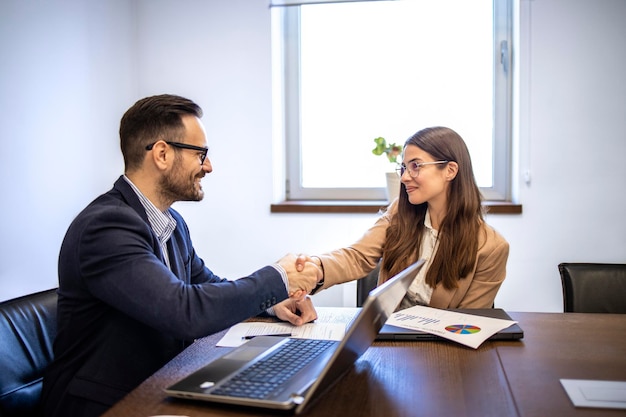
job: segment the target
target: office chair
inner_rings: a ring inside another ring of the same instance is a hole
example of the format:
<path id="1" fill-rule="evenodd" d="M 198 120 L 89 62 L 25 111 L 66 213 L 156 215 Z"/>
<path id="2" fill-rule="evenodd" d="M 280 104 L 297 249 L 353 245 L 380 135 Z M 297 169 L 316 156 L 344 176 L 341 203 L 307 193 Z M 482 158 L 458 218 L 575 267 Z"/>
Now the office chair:
<path id="1" fill-rule="evenodd" d="M 564 312 L 597 313 L 626 313 L 626 264 L 580 263 L 560 263 L 558 267 L 561 277 L 563 292 Z"/>
<path id="2" fill-rule="evenodd" d="M 57 330 L 57 293 L 55 288 L 17 298 L 0 303 L 0 417 L 23 417 L 36 415 L 40 400 L 43 376 L 44 371 L 51 361 L 53 356 L 52 346 Z"/>
<path id="3" fill-rule="evenodd" d="M 364 303 L 368 296 L 369 292 L 377 286 L 380 268 L 380 262 L 373 271 L 372 270 L 369 274 L 362 278 L 357 281 L 357 294 L 356 307 L 362 307 Z"/>

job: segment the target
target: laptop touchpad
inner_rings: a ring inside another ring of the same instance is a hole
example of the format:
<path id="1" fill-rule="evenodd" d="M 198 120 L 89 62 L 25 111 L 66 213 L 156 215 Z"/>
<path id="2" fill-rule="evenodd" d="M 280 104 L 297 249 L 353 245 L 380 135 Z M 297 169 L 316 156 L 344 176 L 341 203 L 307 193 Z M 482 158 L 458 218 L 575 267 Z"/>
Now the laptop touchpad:
<path id="1" fill-rule="evenodd" d="M 232 352 L 229 353 L 224 356 L 225 359 L 241 361 L 249 361 L 254 358 L 261 354 L 269 348 L 267 347 L 247 347 L 244 349 L 236 349 Z"/>

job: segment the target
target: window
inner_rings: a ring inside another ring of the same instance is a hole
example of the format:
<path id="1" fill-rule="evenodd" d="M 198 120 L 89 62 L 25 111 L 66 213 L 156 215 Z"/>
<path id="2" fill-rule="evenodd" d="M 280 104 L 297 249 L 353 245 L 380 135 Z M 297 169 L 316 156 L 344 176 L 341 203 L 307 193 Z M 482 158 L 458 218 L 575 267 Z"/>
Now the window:
<path id="1" fill-rule="evenodd" d="M 381 136 L 400 145 L 416 131 L 428 126 L 443 125 L 454 129 L 464 138 L 470 149 L 475 175 L 486 200 L 510 200 L 511 176 L 511 76 L 510 71 L 511 19 L 511 0 L 403 0 L 316 4 L 272 8 L 276 50 L 281 51 L 274 58 L 275 79 L 279 92 L 274 96 L 278 103 L 277 126 L 284 140 L 286 159 L 286 195 L 288 200 L 385 200 L 385 172 L 395 169 L 384 156 L 373 156 L 374 138 Z"/>

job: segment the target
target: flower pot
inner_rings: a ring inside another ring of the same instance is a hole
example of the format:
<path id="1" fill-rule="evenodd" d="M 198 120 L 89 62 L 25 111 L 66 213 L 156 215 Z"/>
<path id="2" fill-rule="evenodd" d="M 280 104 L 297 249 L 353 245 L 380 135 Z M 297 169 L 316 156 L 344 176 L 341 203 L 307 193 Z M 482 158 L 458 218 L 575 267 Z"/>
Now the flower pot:
<path id="1" fill-rule="evenodd" d="M 398 197 L 400 189 L 400 177 L 397 172 L 386 172 L 387 194 L 387 198 L 390 203 Z"/>

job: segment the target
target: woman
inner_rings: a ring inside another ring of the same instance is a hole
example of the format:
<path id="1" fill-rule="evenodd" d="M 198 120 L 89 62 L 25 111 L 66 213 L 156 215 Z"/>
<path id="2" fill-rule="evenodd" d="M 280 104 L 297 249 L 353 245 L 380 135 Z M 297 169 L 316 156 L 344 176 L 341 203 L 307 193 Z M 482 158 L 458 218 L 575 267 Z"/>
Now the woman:
<path id="1" fill-rule="evenodd" d="M 366 276 L 381 261 L 379 285 L 420 258 L 426 259 L 425 265 L 415 279 L 400 306 L 406 308 L 415 305 L 426 305 L 437 308 L 490 308 L 505 277 L 509 246 L 506 240 L 484 221 L 480 193 L 474 177 L 469 152 L 462 138 L 453 130 L 443 127 L 434 127 L 421 130 L 407 140 L 403 150 L 403 161 L 399 169 L 401 180 L 400 195 L 361 239 L 351 246 L 311 258 L 324 269 L 324 278 L 317 290 Z"/>

